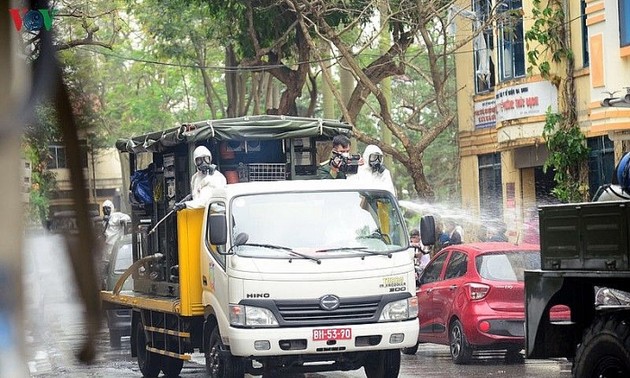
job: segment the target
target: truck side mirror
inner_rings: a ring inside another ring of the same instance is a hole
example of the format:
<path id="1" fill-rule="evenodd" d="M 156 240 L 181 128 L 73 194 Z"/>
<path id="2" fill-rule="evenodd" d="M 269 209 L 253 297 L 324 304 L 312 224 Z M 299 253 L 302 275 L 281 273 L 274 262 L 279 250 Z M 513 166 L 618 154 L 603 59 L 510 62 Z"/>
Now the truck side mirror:
<path id="1" fill-rule="evenodd" d="M 420 230 L 421 240 L 423 245 L 427 246 L 434 245 L 436 241 L 436 235 L 435 222 L 434 217 L 430 215 L 426 215 L 421 218 Z"/>
<path id="2" fill-rule="evenodd" d="M 227 240 L 227 226 L 226 217 L 224 213 L 216 213 L 214 214 L 210 214 L 208 221 L 209 234 L 210 240 L 211 245 L 222 245 L 226 244 Z"/>

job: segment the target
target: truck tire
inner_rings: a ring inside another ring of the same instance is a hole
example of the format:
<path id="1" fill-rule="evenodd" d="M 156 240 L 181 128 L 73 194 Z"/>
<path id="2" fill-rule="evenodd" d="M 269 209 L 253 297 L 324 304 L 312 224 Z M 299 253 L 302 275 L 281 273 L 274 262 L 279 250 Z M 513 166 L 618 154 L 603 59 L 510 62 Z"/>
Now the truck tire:
<path id="1" fill-rule="evenodd" d="M 179 376 L 183 367 L 184 360 L 177 358 L 165 356 L 162 356 L 162 371 L 166 377 L 170 377 L 175 378 Z"/>
<path id="2" fill-rule="evenodd" d="M 630 326 L 624 316 L 614 315 L 597 317 L 585 332 L 583 339 L 577 350 L 572 369 L 573 376 L 586 378 L 597 377 L 630 377 Z"/>
<path id="3" fill-rule="evenodd" d="M 136 349 L 139 368 L 144 377 L 151 378 L 159 377 L 158 376 L 162 368 L 161 355 L 148 351 L 146 348 L 148 344 L 145 334 L 143 325 L 141 321 L 138 321 L 136 327 Z"/>
<path id="4" fill-rule="evenodd" d="M 465 364 L 469 363 L 472 357 L 472 350 L 471 346 L 467 342 L 461 322 L 456 318 L 451 324 L 449 332 L 449 341 L 450 351 L 452 359 L 455 364 Z"/>
<path id="5" fill-rule="evenodd" d="M 205 327 L 205 332 L 209 332 L 209 336 L 204 339 L 208 340 L 206 347 L 204 350 L 205 358 L 206 370 L 210 378 L 240 378 L 244 377 L 244 365 L 242 360 L 231 355 L 222 341 L 218 326 L 216 325 L 209 330 L 209 327 Z M 225 357 L 227 351 L 228 357 Z"/>
<path id="6" fill-rule="evenodd" d="M 415 346 L 411 347 L 404 348 L 401 350 L 403 354 L 410 355 L 415 355 L 417 352 L 419 347 L 419 343 L 417 342 Z"/>
<path id="7" fill-rule="evenodd" d="M 367 355 L 364 365 L 364 370 L 367 378 L 391 378 L 398 377 L 401 363 L 401 355 L 400 350 L 395 349 L 393 350 L 386 350 Z"/>

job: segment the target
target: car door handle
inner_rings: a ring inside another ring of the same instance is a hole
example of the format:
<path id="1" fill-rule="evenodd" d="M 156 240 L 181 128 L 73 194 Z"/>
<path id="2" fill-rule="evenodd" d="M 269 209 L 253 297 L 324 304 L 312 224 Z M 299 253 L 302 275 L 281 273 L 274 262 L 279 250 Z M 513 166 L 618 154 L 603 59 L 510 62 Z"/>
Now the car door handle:
<path id="1" fill-rule="evenodd" d="M 450 289 L 451 291 L 456 289 L 457 287 L 457 285 L 452 285 L 449 287 L 449 291 Z"/>
<path id="2" fill-rule="evenodd" d="M 426 289 L 425 292 L 427 293 L 431 293 L 433 290 L 431 287 L 430 289 Z"/>

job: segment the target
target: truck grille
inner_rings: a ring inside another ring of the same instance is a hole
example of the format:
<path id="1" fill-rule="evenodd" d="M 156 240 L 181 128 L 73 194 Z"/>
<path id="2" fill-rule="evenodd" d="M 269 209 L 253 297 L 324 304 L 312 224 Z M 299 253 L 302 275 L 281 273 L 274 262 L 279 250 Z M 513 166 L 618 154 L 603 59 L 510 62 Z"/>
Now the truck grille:
<path id="1" fill-rule="evenodd" d="M 249 298 L 241 300 L 238 304 L 242 305 L 265 308 L 271 311 L 278 321 L 280 327 L 324 326 L 356 324 L 364 324 L 378 322 L 383 307 L 390 302 L 408 298 L 412 295 L 408 291 L 390 294 L 355 297 L 339 297 L 339 306 L 333 310 L 327 310 L 321 307 L 320 302 L 325 298 L 291 299 L 257 299 Z"/>
<path id="2" fill-rule="evenodd" d="M 355 323 L 367 322 L 378 316 L 377 311 L 381 303 L 381 296 L 378 297 L 342 299 L 338 308 L 331 311 L 325 310 L 320 307 L 318 299 L 312 300 L 306 300 L 297 302 L 291 301 L 274 301 L 280 316 L 285 324 L 332 324 Z"/>

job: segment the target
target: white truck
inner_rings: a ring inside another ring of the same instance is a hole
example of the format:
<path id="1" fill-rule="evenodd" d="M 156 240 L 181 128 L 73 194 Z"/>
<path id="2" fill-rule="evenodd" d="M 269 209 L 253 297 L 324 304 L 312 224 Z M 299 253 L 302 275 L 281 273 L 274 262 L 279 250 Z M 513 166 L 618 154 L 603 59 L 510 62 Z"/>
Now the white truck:
<path id="1" fill-rule="evenodd" d="M 206 208 L 182 210 L 151 233 L 158 219 L 140 208 L 131 213 L 134 226 L 134 263 L 112 291 L 100 292 L 105 307 L 128 307 L 133 308 L 131 342 L 133 355 L 137 357 L 142 374 L 147 377 L 157 376 L 161 371 L 167 376 L 178 376 L 185 361 L 197 350 L 205 354 L 206 369 L 211 377 L 242 377 L 246 374 L 272 376 L 287 372 L 309 372 L 364 369 L 367 377 L 397 377 L 400 366 L 400 348 L 415 346 L 418 332 L 413 253 L 409 248 L 407 230 L 395 197 L 384 189 L 347 180 L 282 180 L 228 184 L 226 188 L 216 190 Z M 134 278 L 134 291 L 120 291 L 124 278 L 130 275 Z M 168 149 L 153 151 L 153 163 L 171 160 L 155 156 L 170 153 Z M 186 149 L 181 156 L 189 156 L 196 143 L 186 143 Z"/>

